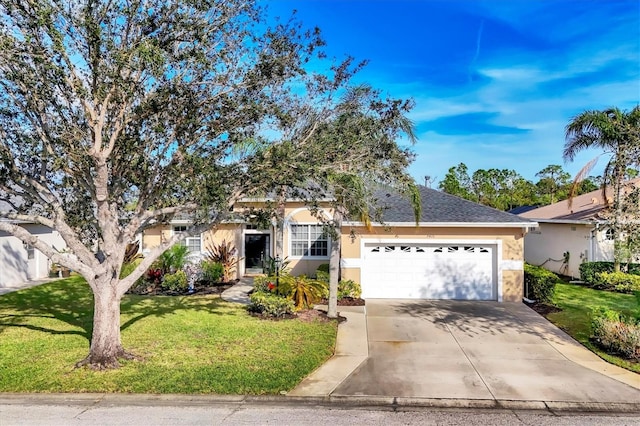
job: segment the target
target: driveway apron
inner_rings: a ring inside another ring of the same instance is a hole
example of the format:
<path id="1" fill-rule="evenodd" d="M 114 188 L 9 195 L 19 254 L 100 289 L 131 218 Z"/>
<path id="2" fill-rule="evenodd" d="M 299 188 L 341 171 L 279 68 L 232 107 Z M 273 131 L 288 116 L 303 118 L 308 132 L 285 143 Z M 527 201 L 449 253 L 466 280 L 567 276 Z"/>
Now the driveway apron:
<path id="1" fill-rule="evenodd" d="M 488 302 L 391 300 L 367 300 L 367 329 L 369 344 L 369 358 L 331 393 L 337 396 L 348 395 L 429 398 L 447 398 L 587 402 L 640 402 L 640 390 L 581 366 L 568 359 L 549 342 L 549 337 L 563 333 L 545 320 L 541 322 L 530 309 L 522 304 Z M 565 337 L 565 344 L 576 344 Z"/>

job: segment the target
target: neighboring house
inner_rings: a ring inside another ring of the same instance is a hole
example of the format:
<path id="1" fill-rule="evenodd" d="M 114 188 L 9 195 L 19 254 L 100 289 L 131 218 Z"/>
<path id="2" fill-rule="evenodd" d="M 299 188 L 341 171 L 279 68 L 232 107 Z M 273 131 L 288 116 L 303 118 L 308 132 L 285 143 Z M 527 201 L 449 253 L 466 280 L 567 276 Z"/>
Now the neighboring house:
<path id="1" fill-rule="evenodd" d="M 420 187 L 422 198 L 422 214 L 417 224 L 409 201 L 395 194 L 380 194 L 384 207 L 384 224 L 375 224 L 369 229 L 361 222 L 344 222 L 341 234 L 341 278 L 354 280 L 362 284 L 363 298 L 492 300 L 503 301 L 520 301 L 523 295 L 523 238 L 529 229 L 537 226 L 535 222 L 425 187 Z M 332 242 L 324 233 L 318 221 L 300 201 L 287 200 L 284 213 L 283 252 L 277 254 L 290 260 L 291 273 L 313 275 L 320 264 L 328 263 Z M 204 251 L 211 244 L 224 240 L 233 242 L 238 249 L 239 265 L 238 275 L 262 272 L 262 261 L 275 253 L 276 228 L 272 225 L 262 230 L 248 220 L 224 223 L 198 237 L 187 240 L 186 244 L 193 252 Z M 161 226 L 148 230 L 143 237 L 143 251 L 158 244 L 187 223 L 176 221 L 169 226 Z M 246 200 L 233 207 L 235 212 L 262 207 L 267 200 Z M 333 216 L 327 202 L 320 211 L 328 220 Z"/>
<path id="2" fill-rule="evenodd" d="M 520 213 L 520 217 L 537 221 L 539 225 L 538 229 L 531 231 L 525 238 L 525 261 L 534 265 L 539 265 L 554 272 L 576 278 L 580 276 L 579 267 L 581 263 L 589 261 L 613 261 L 613 231 L 607 225 L 607 220 L 603 218 L 602 213 L 612 201 L 611 191 L 607 192 L 608 202 L 603 197 L 602 190 L 597 190 L 574 197 L 571 204 L 566 200 Z M 633 183 L 640 184 L 640 178 Z"/>
<path id="3" fill-rule="evenodd" d="M 43 253 L 24 243 L 17 238 L 0 230 L 0 287 L 9 287 L 22 282 L 48 277 L 51 266 L 51 262 Z M 47 227 L 37 224 L 14 221 L 42 240 L 61 250 L 67 246 L 57 231 L 54 231 Z"/>

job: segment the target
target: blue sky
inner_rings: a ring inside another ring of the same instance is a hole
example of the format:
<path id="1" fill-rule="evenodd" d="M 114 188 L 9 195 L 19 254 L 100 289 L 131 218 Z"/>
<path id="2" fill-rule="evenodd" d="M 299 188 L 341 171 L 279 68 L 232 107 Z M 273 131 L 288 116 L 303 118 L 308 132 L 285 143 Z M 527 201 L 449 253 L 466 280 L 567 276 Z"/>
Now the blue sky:
<path id="1" fill-rule="evenodd" d="M 449 168 L 463 162 L 473 171 L 479 168 L 514 169 L 527 179 L 536 180 L 535 173 L 550 164 L 560 164 L 573 175 L 599 151 L 580 154 L 573 163 L 563 164 L 564 127 L 573 116 L 587 109 L 602 109 L 613 106 L 628 110 L 640 103 L 640 2 L 635 0 L 274 0 L 269 2 L 270 15 L 287 16 L 294 8 L 306 26 L 319 26 L 327 42 L 327 54 L 340 58 L 347 54 L 371 62 L 357 77 L 356 82 L 366 82 L 393 97 L 413 98 L 417 104 L 410 116 L 417 129 L 418 143 L 413 147 L 418 156 L 410 171 L 419 183 L 427 174 L 441 181 Z M 601 161 L 594 171 L 597 175 L 606 161 Z"/>

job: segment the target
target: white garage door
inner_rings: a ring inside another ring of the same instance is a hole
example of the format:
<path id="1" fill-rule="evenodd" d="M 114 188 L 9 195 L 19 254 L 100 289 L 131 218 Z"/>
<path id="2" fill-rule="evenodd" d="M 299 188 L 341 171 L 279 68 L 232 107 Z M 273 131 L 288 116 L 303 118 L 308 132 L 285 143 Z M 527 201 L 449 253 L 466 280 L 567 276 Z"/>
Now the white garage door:
<path id="1" fill-rule="evenodd" d="M 461 300 L 497 300 L 496 257 L 496 246 L 472 244 L 422 244 L 399 242 L 401 243 L 365 243 L 361 269 L 362 298 L 456 299 Z"/>

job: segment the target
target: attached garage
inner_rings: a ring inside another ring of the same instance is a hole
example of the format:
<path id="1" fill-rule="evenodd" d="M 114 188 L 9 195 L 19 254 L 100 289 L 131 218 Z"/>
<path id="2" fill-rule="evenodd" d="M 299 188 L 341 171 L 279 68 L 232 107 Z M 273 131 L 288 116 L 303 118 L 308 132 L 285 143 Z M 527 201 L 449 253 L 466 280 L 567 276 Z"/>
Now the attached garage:
<path id="1" fill-rule="evenodd" d="M 384 242 L 362 240 L 361 283 L 364 298 L 448 299 L 459 300 L 498 300 L 497 273 L 498 244 L 463 241 L 457 242 L 442 242 L 390 241 Z"/>
<path id="2" fill-rule="evenodd" d="M 518 302 L 522 301 L 524 284 L 523 237 L 537 223 L 429 188 L 419 187 L 422 204 L 420 211 L 416 211 L 406 197 L 396 193 L 381 191 L 377 196 L 383 217 L 381 223 L 368 224 L 358 221 L 343 221 L 341 241 L 341 277 L 361 283 L 363 298 L 478 300 L 505 302 Z"/>

